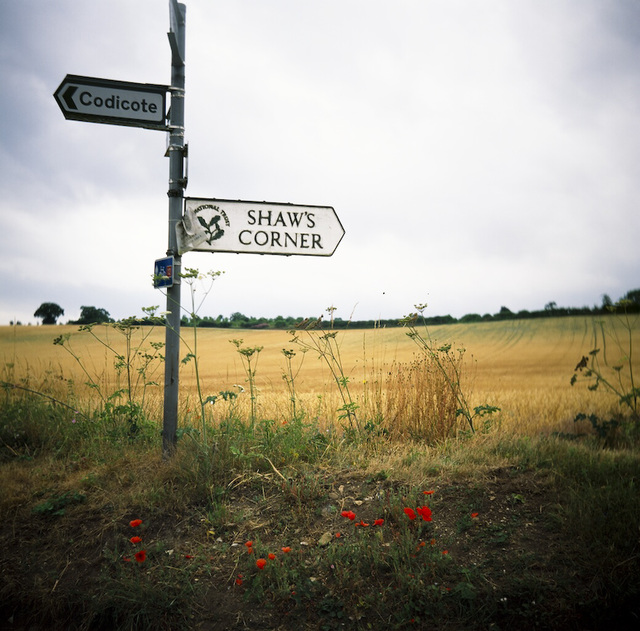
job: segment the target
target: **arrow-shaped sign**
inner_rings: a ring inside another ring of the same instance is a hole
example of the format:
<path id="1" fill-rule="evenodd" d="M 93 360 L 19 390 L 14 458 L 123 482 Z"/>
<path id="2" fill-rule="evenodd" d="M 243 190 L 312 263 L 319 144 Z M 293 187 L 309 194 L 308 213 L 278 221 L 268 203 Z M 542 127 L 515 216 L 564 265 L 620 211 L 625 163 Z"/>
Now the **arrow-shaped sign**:
<path id="1" fill-rule="evenodd" d="M 74 100 L 73 101 L 73 96 L 77 90 L 77 86 L 70 85 L 63 91 L 62 97 L 66 105 L 69 110 L 77 110 L 78 108 Z"/>
<path id="2" fill-rule="evenodd" d="M 71 75 L 67 75 L 54 94 L 56 100 L 66 119 L 146 128 L 166 131 L 166 94 L 169 86 L 150 84 L 142 84 Z"/>
<path id="3" fill-rule="evenodd" d="M 344 236 L 344 230 L 341 223 L 332 207 L 289 204 L 192 198 L 185 198 L 183 219 L 176 227 L 180 253 L 190 250 L 205 252 L 224 252 L 289 255 L 331 256 Z"/>

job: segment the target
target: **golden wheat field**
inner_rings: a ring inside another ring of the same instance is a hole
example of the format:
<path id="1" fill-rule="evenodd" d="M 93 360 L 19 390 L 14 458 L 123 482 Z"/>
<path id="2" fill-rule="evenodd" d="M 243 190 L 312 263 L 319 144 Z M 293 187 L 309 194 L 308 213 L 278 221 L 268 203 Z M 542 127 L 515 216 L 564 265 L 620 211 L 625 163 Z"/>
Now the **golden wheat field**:
<path id="1" fill-rule="evenodd" d="M 577 412 L 594 413 L 604 417 L 619 410 L 616 396 L 602 388 L 590 393 L 586 383 L 569 384 L 577 363 L 595 347 L 602 348 L 598 356 L 605 375 L 624 378 L 623 387 L 628 388 L 629 362 L 618 373 L 606 367 L 623 364 L 629 356 L 636 375 L 640 375 L 640 359 L 631 352 L 640 346 L 639 316 L 630 316 L 630 333 L 618 316 L 571 317 L 430 326 L 427 331 L 436 346 L 451 343 L 451 356 L 459 360 L 460 382 L 471 406 L 488 405 L 500 407 L 500 412 L 491 418 L 495 427 L 524 434 L 556 431 L 575 432 L 573 420 Z M 95 337 L 71 325 L 55 326 L 0 326 L 0 357 L 4 382 L 28 384 L 30 388 L 64 398 L 98 397 L 97 390 L 107 395 L 127 383 L 126 370 L 114 370 L 114 352 L 131 357 L 131 387 L 140 398 L 145 380 L 158 384 L 146 386 L 145 404 L 151 416 L 161 421 L 163 372 L 162 362 L 150 359 L 143 378 L 139 371 L 141 358 L 132 354 L 137 350 L 152 355 L 151 342 L 164 342 L 164 328 L 141 327 L 132 333 L 128 351 L 125 335 L 109 326 L 94 326 Z M 329 369 L 314 350 L 303 352 L 287 331 L 220 329 L 197 329 L 197 361 L 203 398 L 226 390 L 239 393 L 233 404 L 237 413 L 246 413 L 249 398 L 246 359 L 231 340 L 242 340 L 241 349 L 261 348 L 250 357 L 255 375 L 257 413 L 261 418 L 286 419 L 292 415 L 292 398 L 295 393 L 296 412 L 324 423 L 334 423 L 343 400 Z M 337 331 L 337 360 L 350 381 L 347 386 L 362 416 L 424 414 L 427 407 L 452 405 L 446 401 L 446 385 L 403 327 Z M 182 367 L 180 389 L 182 418 L 196 417 L 198 407 L 194 360 Z M 194 349 L 194 330 L 182 328 L 181 358 Z M 214 420 L 230 411 L 217 402 L 211 412 Z M 302 341 L 324 333 L 300 331 Z M 64 346 L 52 342 L 59 335 L 70 335 Z M 424 394 L 420 403 L 409 399 L 419 390 Z M 98 387 L 91 390 L 83 385 L 91 379 Z M 289 360 L 283 351 L 294 351 Z"/>

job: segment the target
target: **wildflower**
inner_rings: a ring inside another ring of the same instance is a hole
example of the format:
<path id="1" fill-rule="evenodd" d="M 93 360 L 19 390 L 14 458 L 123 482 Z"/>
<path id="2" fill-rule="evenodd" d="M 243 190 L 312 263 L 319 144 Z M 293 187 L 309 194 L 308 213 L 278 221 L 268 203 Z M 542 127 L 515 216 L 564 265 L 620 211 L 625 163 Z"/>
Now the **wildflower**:
<path id="1" fill-rule="evenodd" d="M 433 546 L 435 546 L 436 542 L 435 538 L 432 538 L 430 541 L 430 545 Z"/>
<path id="2" fill-rule="evenodd" d="M 129 525 L 134 528 L 139 526 L 143 523 L 141 519 L 137 519 L 130 521 Z"/>
<path id="3" fill-rule="evenodd" d="M 404 513 L 408 516 L 410 520 L 415 520 L 416 516 L 416 514 L 413 509 L 406 507 L 408 508 L 404 508 Z"/>
<path id="4" fill-rule="evenodd" d="M 192 555 L 186 554 L 184 556 L 185 559 L 191 559 L 196 558 Z"/>
<path id="5" fill-rule="evenodd" d="M 442 553 L 444 555 L 448 555 L 449 553 L 449 551 L 447 550 L 443 550 Z"/>
<path id="6" fill-rule="evenodd" d="M 474 512 L 472 513 L 471 514 L 471 518 L 473 519 L 478 517 L 479 513 L 478 512 Z"/>
<path id="7" fill-rule="evenodd" d="M 355 520 L 356 516 L 356 514 L 352 511 L 342 511 L 341 516 L 347 518 L 352 521 Z"/>
<path id="8" fill-rule="evenodd" d="M 384 519 L 376 519 L 373 523 L 374 526 L 379 526 L 383 525 L 384 521 Z"/>
<path id="9" fill-rule="evenodd" d="M 240 573 L 235 580 L 235 584 L 238 585 L 242 585 L 243 581 L 242 580 L 242 576 Z"/>
<path id="10" fill-rule="evenodd" d="M 261 570 L 265 568 L 267 561 L 263 558 L 261 558 L 256 561 L 256 565 L 259 570 Z"/>
<path id="11" fill-rule="evenodd" d="M 270 560 L 275 560 L 276 556 L 274 553 L 270 553 L 269 552 L 268 557 Z"/>
<path id="12" fill-rule="evenodd" d="M 422 508 L 418 507 L 416 510 L 417 513 L 420 514 L 424 521 L 432 521 L 432 513 L 431 509 L 427 506 L 423 506 Z"/>
<path id="13" fill-rule="evenodd" d="M 137 536 L 134 536 L 130 538 L 130 542 L 133 544 L 137 544 L 141 542 L 142 541 L 141 537 Z"/>
<path id="14" fill-rule="evenodd" d="M 123 556 L 123 561 L 127 562 L 131 562 L 131 559 L 129 557 Z"/>
<path id="15" fill-rule="evenodd" d="M 282 547 L 282 552 L 285 553 L 285 554 L 290 552 L 291 550 L 292 549 L 288 546 L 284 547 Z"/>
<path id="16" fill-rule="evenodd" d="M 340 538 L 341 537 L 341 533 L 340 532 L 336 532 L 335 535 L 336 538 Z"/>
<path id="17" fill-rule="evenodd" d="M 426 495 L 430 495 L 434 494 L 434 491 L 433 490 L 429 490 L 427 491 L 423 491 L 423 494 Z"/>
<path id="18" fill-rule="evenodd" d="M 141 563 L 145 561 L 146 559 L 146 550 L 142 550 L 134 554 L 137 562 Z"/>

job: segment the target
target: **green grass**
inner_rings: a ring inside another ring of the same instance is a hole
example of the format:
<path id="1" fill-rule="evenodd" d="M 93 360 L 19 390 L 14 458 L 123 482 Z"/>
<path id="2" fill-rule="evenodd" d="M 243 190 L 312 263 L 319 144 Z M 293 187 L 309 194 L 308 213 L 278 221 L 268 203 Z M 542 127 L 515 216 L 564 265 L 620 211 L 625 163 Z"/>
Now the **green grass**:
<path id="1" fill-rule="evenodd" d="M 399 629 L 426 626 L 436 629 L 537 628 L 545 629 L 630 628 L 640 614 L 640 554 L 638 539 L 640 457 L 636 449 L 604 449 L 595 441 L 571 442 L 557 437 L 521 437 L 490 432 L 429 445 L 415 441 L 392 441 L 383 435 L 349 438 L 299 419 L 284 424 L 262 419 L 252 426 L 236 418 L 209 429 L 206 446 L 195 433 L 184 433 L 175 460 L 161 461 L 157 428 L 130 436 L 126 419 L 79 421 L 73 410 L 23 392 L 5 392 L 0 410 L 1 554 L 0 612 L 19 629 L 34 624 L 67 629 L 187 629 L 209 624 L 216 628 L 256 628 L 329 629 Z M 409 520 L 403 508 L 430 505 L 433 521 Z M 143 546 L 148 557 L 138 564 L 132 554 Z M 128 523 L 138 517 L 144 524 L 133 530 Z M 262 571 L 255 565 L 258 557 L 268 561 Z M 354 511 L 356 519 L 343 518 L 342 511 Z M 137 546 L 129 541 L 134 534 L 143 539 Z M 243 544 L 251 539 L 253 554 Z"/>

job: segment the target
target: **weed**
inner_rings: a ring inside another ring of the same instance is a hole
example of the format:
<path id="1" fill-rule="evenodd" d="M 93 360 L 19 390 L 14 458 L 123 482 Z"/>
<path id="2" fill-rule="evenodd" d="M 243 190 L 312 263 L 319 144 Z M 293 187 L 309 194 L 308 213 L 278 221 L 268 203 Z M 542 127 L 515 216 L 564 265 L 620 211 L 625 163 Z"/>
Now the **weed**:
<path id="1" fill-rule="evenodd" d="M 208 447 L 207 438 L 206 405 L 210 403 L 215 403 L 217 397 L 213 396 L 205 397 L 202 390 L 202 383 L 199 370 L 198 347 L 198 312 L 204 301 L 211 290 L 214 282 L 223 272 L 219 271 L 210 271 L 206 274 L 201 274 L 197 269 L 191 268 L 186 268 L 186 271 L 181 273 L 180 276 L 190 288 L 191 309 L 189 313 L 193 338 L 192 346 L 188 345 L 181 335 L 181 339 L 187 347 L 189 352 L 180 362 L 184 365 L 193 360 L 195 375 L 195 379 L 200 410 L 201 430 L 201 438 L 203 446 Z M 204 280 L 209 280 L 209 285 L 205 288 L 203 297 L 196 307 L 196 294 L 198 290 L 196 283 Z"/>
<path id="2" fill-rule="evenodd" d="M 407 334 L 436 366 L 445 382 L 448 386 L 457 406 L 456 415 L 464 417 L 471 433 L 475 432 L 474 422 L 475 418 L 491 415 L 501 410 L 497 406 L 479 405 L 472 409 L 462 386 L 462 368 L 465 349 L 459 348 L 453 353 L 451 343 L 446 343 L 438 346 L 431 336 L 424 317 L 425 304 L 415 305 L 417 312 L 404 318 L 400 323 L 408 328 Z M 422 320 L 424 334 L 417 329 L 418 319 Z"/>
<path id="3" fill-rule="evenodd" d="M 282 377 L 285 382 L 289 395 L 290 407 L 290 416 L 292 420 L 296 420 L 298 417 L 298 412 L 297 405 L 298 401 L 296 393 L 295 384 L 296 379 L 302 367 L 302 361 L 295 372 L 294 371 L 292 363 L 296 353 L 293 349 L 288 349 L 282 348 L 282 354 L 284 355 L 286 363 L 286 370 L 282 372 Z M 305 348 L 302 353 L 306 352 Z"/>
<path id="4" fill-rule="evenodd" d="M 338 341 L 338 332 L 333 329 L 333 315 L 336 309 L 333 305 L 325 310 L 330 314 L 329 331 L 322 328 L 322 315 L 316 320 L 307 319 L 297 325 L 295 329 L 288 332 L 293 336 L 291 342 L 296 344 L 304 351 L 312 350 L 317 353 L 318 357 L 325 362 L 336 385 L 342 401 L 342 406 L 338 408 L 339 420 L 348 422 L 345 428 L 352 437 L 359 437 L 363 432 L 358 413 L 359 406 L 352 396 L 350 389 L 350 379 L 345 371 Z"/>
<path id="5" fill-rule="evenodd" d="M 614 439 L 618 429 L 626 430 L 627 435 L 634 439 L 640 436 L 640 389 L 636 383 L 633 361 L 633 332 L 638 320 L 637 315 L 634 319 L 628 312 L 624 301 L 612 307 L 625 335 L 624 339 L 618 334 L 618 330 L 608 322 L 598 320 L 593 322 L 593 349 L 583 356 L 576 366 L 570 382 L 572 386 L 581 381 L 588 382 L 588 390 L 595 391 L 602 385 L 604 389 L 617 397 L 621 411 L 618 417 L 605 421 L 597 415 L 580 413 L 575 417 L 574 422 L 588 420 L 599 439 L 610 445 Z"/>
<path id="6" fill-rule="evenodd" d="M 236 348 L 241 358 L 242 364 L 247 376 L 247 380 L 249 384 L 250 400 L 251 411 L 250 412 L 250 424 L 253 429 L 257 416 L 257 389 L 255 380 L 259 353 L 263 350 L 263 346 L 247 347 L 243 347 L 243 339 L 234 339 L 230 341 Z"/>
<path id="7" fill-rule="evenodd" d="M 35 506 L 32 510 L 33 513 L 39 515 L 57 517 L 64 515 L 67 506 L 83 502 L 87 499 L 84 494 L 76 492 L 65 492 L 62 495 L 50 498 L 43 502 Z"/>

